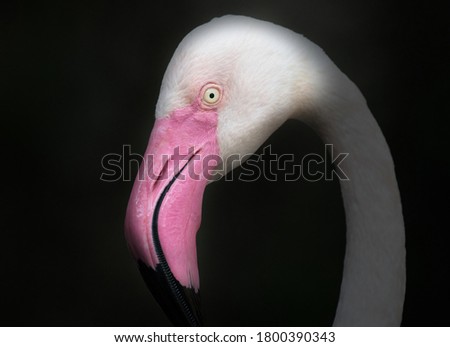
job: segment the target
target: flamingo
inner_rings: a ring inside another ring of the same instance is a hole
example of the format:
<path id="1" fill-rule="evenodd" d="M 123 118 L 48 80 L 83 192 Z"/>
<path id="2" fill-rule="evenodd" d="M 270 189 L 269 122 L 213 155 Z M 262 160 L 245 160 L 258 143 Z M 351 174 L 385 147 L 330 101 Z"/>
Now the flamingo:
<path id="1" fill-rule="evenodd" d="M 230 164 L 224 159 L 237 154 L 243 156 L 255 152 L 268 137 L 289 118 L 297 119 L 311 126 L 326 143 L 333 144 L 337 151 L 350 153 L 341 167 L 349 179 L 340 181 L 347 227 L 344 265 L 340 294 L 334 321 L 334 326 L 397 326 L 401 324 L 406 281 L 405 260 L 405 236 L 400 197 L 392 158 L 386 141 L 357 86 L 343 73 L 318 46 L 299 34 L 275 24 L 247 17 L 230 15 L 215 19 L 194 29 L 179 44 L 165 72 L 156 109 L 156 119 L 143 160 L 129 199 L 125 222 L 125 236 L 131 252 L 147 285 L 174 325 L 202 325 L 198 296 L 200 285 L 196 251 L 196 234 L 200 226 L 203 191 L 212 180 L 211 172 L 222 168 L 226 172 L 238 165 L 235 160 Z"/>

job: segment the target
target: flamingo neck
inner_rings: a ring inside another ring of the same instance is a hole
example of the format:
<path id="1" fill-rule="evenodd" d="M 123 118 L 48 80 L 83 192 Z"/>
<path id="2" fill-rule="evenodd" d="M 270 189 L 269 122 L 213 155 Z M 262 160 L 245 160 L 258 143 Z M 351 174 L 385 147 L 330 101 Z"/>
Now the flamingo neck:
<path id="1" fill-rule="evenodd" d="M 333 95 L 328 98 L 334 101 L 321 108 L 315 117 L 307 121 L 319 134 L 326 143 L 333 144 L 334 153 L 350 153 L 340 166 L 349 178 L 340 181 L 347 227 L 344 266 L 340 295 L 334 323 L 335 326 L 397 326 L 401 324 L 406 281 L 405 258 L 405 239 L 400 196 L 395 175 L 393 161 L 385 138 L 367 106 L 363 97 L 355 85 L 345 77 L 340 83 L 339 92 L 347 94 L 339 96 Z"/>

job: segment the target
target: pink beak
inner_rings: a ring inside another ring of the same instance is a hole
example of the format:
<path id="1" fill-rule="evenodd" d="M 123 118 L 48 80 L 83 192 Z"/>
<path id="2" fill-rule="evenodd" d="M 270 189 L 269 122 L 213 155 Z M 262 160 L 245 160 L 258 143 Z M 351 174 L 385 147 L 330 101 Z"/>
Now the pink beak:
<path id="1" fill-rule="evenodd" d="M 149 288 L 175 325 L 202 325 L 198 299 L 199 283 L 196 249 L 196 234 L 201 224 L 201 210 L 203 193 L 214 168 L 219 164 L 220 160 L 216 134 L 217 130 L 217 111 L 209 109 L 204 111 L 196 103 L 173 112 L 168 116 L 156 120 L 147 149 L 132 191 L 127 210 L 125 225 L 125 235 L 130 249 Z"/>

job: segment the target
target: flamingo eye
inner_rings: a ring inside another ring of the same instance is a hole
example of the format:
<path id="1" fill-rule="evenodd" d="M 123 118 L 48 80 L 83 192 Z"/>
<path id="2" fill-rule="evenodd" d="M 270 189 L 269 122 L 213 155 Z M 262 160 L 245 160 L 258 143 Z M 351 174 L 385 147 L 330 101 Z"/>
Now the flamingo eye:
<path id="1" fill-rule="evenodd" d="M 203 95 L 203 101 L 209 106 L 215 105 L 220 99 L 220 91 L 218 88 L 214 87 L 210 87 L 206 89 Z"/>

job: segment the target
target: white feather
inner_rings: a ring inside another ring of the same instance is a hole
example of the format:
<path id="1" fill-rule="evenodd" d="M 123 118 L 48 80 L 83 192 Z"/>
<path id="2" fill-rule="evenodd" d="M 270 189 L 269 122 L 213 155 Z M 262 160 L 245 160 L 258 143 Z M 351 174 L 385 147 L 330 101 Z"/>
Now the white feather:
<path id="1" fill-rule="evenodd" d="M 295 117 L 311 125 L 322 137 L 326 143 L 333 143 L 337 151 L 351 153 L 342 167 L 351 180 L 341 182 L 347 225 L 347 244 L 341 293 L 334 325 L 397 325 L 401 323 L 405 286 L 405 241 L 400 199 L 391 156 L 387 144 L 360 91 L 334 64 L 319 47 L 300 35 L 274 24 L 240 16 L 225 16 L 198 27 L 180 43 L 165 73 L 156 110 L 156 117 L 163 117 L 173 110 L 192 103 L 203 85 L 210 81 L 224 87 L 224 98 L 219 110 L 218 140 L 222 157 L 236 154 L 245 155 L 253 152 L 288 118 Z"/>

